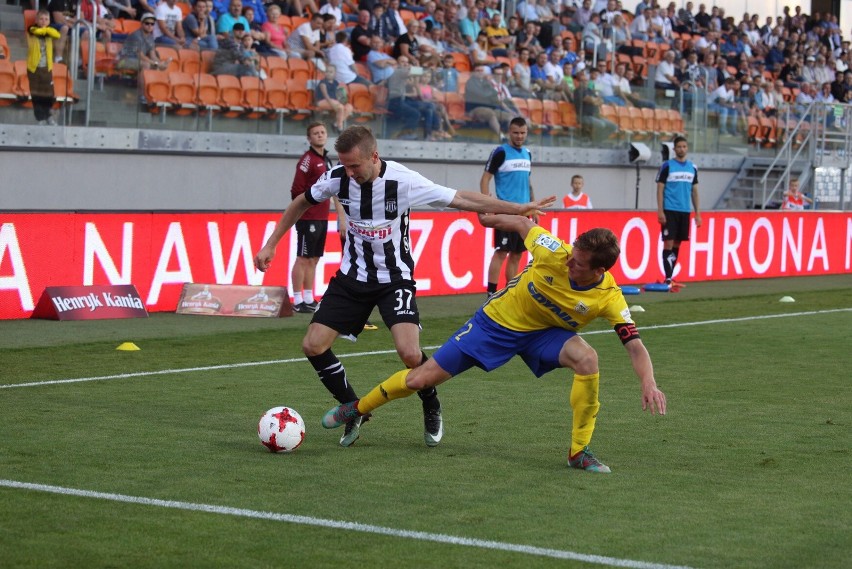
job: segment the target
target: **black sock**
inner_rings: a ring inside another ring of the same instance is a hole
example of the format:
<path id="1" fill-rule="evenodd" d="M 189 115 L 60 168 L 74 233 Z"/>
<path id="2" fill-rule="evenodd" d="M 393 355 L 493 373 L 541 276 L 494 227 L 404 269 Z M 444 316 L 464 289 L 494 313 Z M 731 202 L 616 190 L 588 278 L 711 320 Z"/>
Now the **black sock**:
<path id="1" fill-rule="evenodd" d="M 668 249 L 664 249 L 662 252 L 662 261 L 666 279 L 671 279 L 674 270 L 675 258 L 672 250 Z"/>
<path id="2" fill-rule="evenodd" d="M 497 289 L 497 283 L 494 283 L 491 282 L 487 283 L 487 293 L 491 294 L 496 293 Z"/>
<path id="3" fill-rule="evenodd" d="M 339 403 L 346 403 L 357 400 L 357 396 L 354 390 L 347 380 L 345 370 L 343 366 L 330 349 L 325 352 L 316 356 L 308 356 L 308 360 L 317 372 L 320 379 L 326 388 Z"/>
<path id="4" fill-rule="evenodd" d="M 424 410 L 440 410 L 440 402 L 437 396 L 437 391 L 435 387 L 428 387 L 417 392 L 422 402 Z M 422 357 L 420 365 L 423 365 L 429 358 L 425 352 L 421 351 Z"/>

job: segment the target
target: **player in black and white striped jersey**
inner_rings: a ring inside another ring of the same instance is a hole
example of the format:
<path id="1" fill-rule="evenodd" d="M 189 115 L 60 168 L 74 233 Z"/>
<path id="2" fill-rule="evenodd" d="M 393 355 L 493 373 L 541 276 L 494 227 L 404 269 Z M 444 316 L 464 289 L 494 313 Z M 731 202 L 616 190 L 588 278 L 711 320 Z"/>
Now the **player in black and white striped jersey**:
<path id="1" fill-rule="evenodd" d="M 338 402 L 347 403 L 358 399 L 341 363 L 330 349 L 339 334 L 355 341 L 374 308 L 378 308 L 384 322 L 391 331 L 398 355 L 407 367 L 414 368 L 428 359 L 419 346 L 419 314 L 415 299 L 414 263 L 409 240 L 409 217 L 411 208 L 426 205 L 486 213 L 504 213 L 528 216 L 537 215 L 555 201 L 554 196 L 523 204 L 506 202 L 477 192 L 456 190 L 439 185 L 398 163 L 380 159 L 376 141 L 370 129 L 362 126 L 351 126 L 341 133 L 335 144 L 340 164 L 323 175 L 310 190 L 296 197 L 281 217 L 268 241 L 255 257 L 255 265 L 260 270 L 266 270 L 274 257 L 277 244 L 309 207 L 336 196 L 346 213 L 347 230 L 343 256 L 338 273 L 332 278 L 307 331 L 302 348 L 324 385 Z M 419 392 L 424 408 L 424 440 L 428 446 L 436 446 L 443 436 L 443 424 L 436 389 L 430 388 Z M 347 425 L 339 444 L 350 447 L 358 437 L 363 416 Z"/>

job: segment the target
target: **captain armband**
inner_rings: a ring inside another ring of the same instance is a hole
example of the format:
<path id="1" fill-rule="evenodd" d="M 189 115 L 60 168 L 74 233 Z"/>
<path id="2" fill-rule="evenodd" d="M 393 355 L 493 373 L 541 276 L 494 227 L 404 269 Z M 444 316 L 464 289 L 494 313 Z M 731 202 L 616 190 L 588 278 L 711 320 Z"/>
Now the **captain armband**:
<path id="1" fill-rule="evenodd" d="M 618 335 L 623 344 L 626 344 L 630 341 L 641 338 L 634 323 L 620 323 L 615 325 L 614 329 Z"/>

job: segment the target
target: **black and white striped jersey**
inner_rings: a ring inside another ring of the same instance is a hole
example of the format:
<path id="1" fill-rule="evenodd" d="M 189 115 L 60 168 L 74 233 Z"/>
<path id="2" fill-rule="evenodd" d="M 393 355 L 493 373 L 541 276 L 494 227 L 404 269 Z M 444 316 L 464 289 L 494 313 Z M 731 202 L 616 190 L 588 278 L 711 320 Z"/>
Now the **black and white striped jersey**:
<path id="1" fill-rule="evenodd" d="M 410 208 L 428 205 L 439 208 L 447 207 L 455 197 L 456 190 L 438 185 L 421 175 L 396 162 L 382 160 L 379 176 L 370 183 L 360 185 L 346 175 L 345 168 L 339 165 L 324 174 L 305 195 L 309 203 L 316 204 L 337 196 L 347 216 L 347 235 L 340 267 L 341 273 L 364 283 L 387 283 L 414 279 L 414 260 L 411 254 L 409 227 Z"/>

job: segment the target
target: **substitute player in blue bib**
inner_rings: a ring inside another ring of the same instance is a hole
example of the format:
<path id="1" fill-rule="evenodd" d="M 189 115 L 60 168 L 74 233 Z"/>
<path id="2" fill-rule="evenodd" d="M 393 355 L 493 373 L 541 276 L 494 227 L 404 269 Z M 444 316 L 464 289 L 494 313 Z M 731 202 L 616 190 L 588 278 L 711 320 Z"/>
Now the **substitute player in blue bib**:
<path id="1" fill-rule="evenodd" d="M 675 158 L 665 161 L 661 166 L 656 179 L 657 189 L 658 220 L 660 224 L 663 243 L 662 260 L 666 285 L 674 286 L 673 276 L 681 242 L 689 240 L 690 222 L 690 212 L 694 206 L 696 227 L 700 227 L 702 222 L 700 211 L 698 188 L 698 172 L 696 166 L 687 158 L 688 144 L 684 137 L 679 136 L 674 139 L 674 148 Z"/>
<path id="2" fill-rule="evenodd" d="M 508 141 L 495 148 L 489 157 L 480 181 L 480 191 L 486 195 L 490 195 L 490 182 L 493 177 L 498 199 L 515 203 L 526 203 L 533 200 L 534 193 L 530 179 L 531 173 L 531 152 L 524 146 L 528 133 L 528 125 L 523 117 L 515 117 L 509 124 Z M 506 283 L 517 273 L 522 255 L 525 250 L 523 240 L 517 233 L 494 230 L 494 252 L 489 265 L 487 277 L 487 292 L 489 296 L 496 292 L 501 270 L 505 263 Z"/>
<path id="3" fill-rule="evenodd" d="M 391 400 L 406 397 L 424 387 L 438 385 L 475 366 L 491 372 L 518 354 L 534 374 L 539 376 L 558 368 L 571 368 L 574 372 L 570 401 L 573 412 L 571 444 L 568 459 L 569 467 L 596 472 L 611 472 L 589 450 L 598 410 L 599 372 L 597 352 L 577 333 L 597 317 L 608 320 L 625 346 L 641 385 L 643 411 L 666 413 L 666 396 L 657 387 L 651 360 L 634 324 L 622 293 L 608 269 L 614 265 L 620 253 L 617 237 L 608 229 L 593 229 L 580 235 L 571 246 L 525 217 L 494 215 L 481 217 L 483 225 L 520 233 L 533 261 L 489 301 L 420 367 L 398 372 L 380 384 L 362 399 L 333 408 L 323 418 L 325 428 L 333 428 L 371 412 Z"/>

